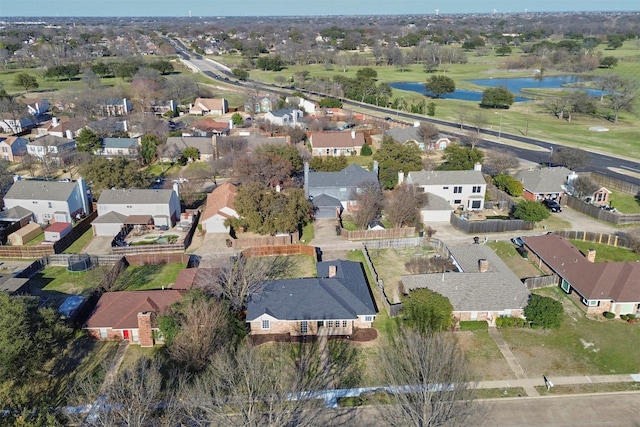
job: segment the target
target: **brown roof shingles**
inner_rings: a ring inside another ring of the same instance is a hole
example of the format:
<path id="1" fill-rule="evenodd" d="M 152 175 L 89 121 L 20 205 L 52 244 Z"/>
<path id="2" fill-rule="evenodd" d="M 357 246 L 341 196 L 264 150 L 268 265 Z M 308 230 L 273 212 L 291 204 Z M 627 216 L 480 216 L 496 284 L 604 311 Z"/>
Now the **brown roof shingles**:
<path id="1" fill-rule="evenodd" d="M 348 148 L 361 147 L 365 142 L 364 135 L 359 132 L 352 131 L 348 132 L 313 132 L 310 137 L 312 148 Z"/>
<path id="2" fill-rule="evenodd" d="M 583 256 L 581 252 L 568 241 L 562 237 L 554 234 L 540 236 L 523 237 L 525 244 L 541 259 L 559 275 L 569 282 L 573 288 L 579 292 L 584 298 L 591 300 L 612 300 L 618 302 L 640 302 L 640 263 L 630 262 L 617 262 L 591 263 Z"/>
<path id="3" fill-rule="evenodd" d="M 224 208 L 229 208 L 235 211 L 234 203 L 237 192 L 237 187 L 229 182 L 225 182 L 218 187 L 207 196 L 206 206 L 202 216 L 202 220 L 205 220 L 219 213 L 227 218 L 232 217 L 221 210 Z"/>
<path id="4" fill-rule="evenodd" d="M 173 304 L 182 300 L 183 292 L 176 290 L 150 290 L 148 291 L 132 291 L 108 292 L 102 295 L 95 308 L 93 313 L 87 321 L 85 327 L 88 328 L 106 328 L 119 329 L 138 328 L 137 314 L 141 312 L 150 311 L 156 313 L 169 307 Z"/>

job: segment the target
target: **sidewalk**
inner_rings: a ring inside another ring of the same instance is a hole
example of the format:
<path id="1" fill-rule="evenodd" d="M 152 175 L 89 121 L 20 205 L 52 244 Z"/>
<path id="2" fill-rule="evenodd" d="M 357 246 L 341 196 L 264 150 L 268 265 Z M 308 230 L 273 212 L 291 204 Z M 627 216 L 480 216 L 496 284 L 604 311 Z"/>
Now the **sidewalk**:
<path id="1" fill-rule="evenodd" d="M 549 377 L 555 386 L 560 385 L 589 384 L 615 383 L 628 382 L 640 382 L 640 374 L 622 374 L 620 375 L 605 375 L 583 376 Z M 507 388 L 522 387 L 526 389 L 538 386 L 545 386 L 543 377 L 539 375 L 539 378 L 534 378 L 490 381 L 479 381 L 476 387 L 480 389 Z"/>

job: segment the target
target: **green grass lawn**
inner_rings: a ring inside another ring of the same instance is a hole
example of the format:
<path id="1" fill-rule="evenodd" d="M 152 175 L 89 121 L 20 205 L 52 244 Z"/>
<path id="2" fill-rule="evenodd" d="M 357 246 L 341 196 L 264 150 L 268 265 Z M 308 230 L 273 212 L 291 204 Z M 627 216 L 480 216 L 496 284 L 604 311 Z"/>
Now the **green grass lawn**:
<path id="1" fill-rule="evenodd" d="M 93 231 L 90 227 L 86 232 L 70 245 L 63 253 L 72 254 L 80 253 L 85 246 L 90 242 L 93 237 Z"/>
<path id="2" fill-rule="evenodd" d="M 106 268 L 98 267 L 85 272 L 73 273 L 69 272 L 66 267 L 49 266 L 45 268 L 30 279 L 28 283 L 32 293 L 36 295 L 40 295 L 48 299 L 48 305 L 58 306 L 64 299 L 70 295 L 86 293 L 98 285 L 104 276 Z"/>
<path id="3" fill-rule="evenodd" d="M 312 241 L 314 239 L 315 235 L 315 231 L 313 222 L 309 223 L 303 227 L 302 234 L 300 237 L 300 241 L 303 243 L 308 243 Z"/>
<path id="4" fill-rule="evenodd" d="M 625 248 L 590 242 L 579 240 L 570 240 L 571 244 L 580 250 L 585 255 L 589 249 L 596 249 L 596 262 L 614 261 L 619 262 L 631 262 L 640 261 L 640 254 L 635 253 L 630 250 Z"/>
<path id="5" fill-rule="evenodd" d="M 122 290 L 149 290 L 167 288 L 174 283 L 179 272 L 185 268 L 184 264 L 178 263 L 169 263 L 165 264 L 134 266 L 129 266 L 118 278 L 114 286 L 115 289 Z"/>
<path id="6" fill-rule="evenodd" d="M 585 317 L 584 312 L 573 299 L 566 295 L 557 287 L 538 289 L 536 292 L 562 301 L 565 313 L 561 327 L 553 330 L 529 329 L 500 329 L 503 337 L 528 375 L 581 375 L 637 373 L 639 367 L 637 349 L 640 345 L 640 324 L 629 324 L 620 320 L 606 319 L 591 320 Z"/>
<path id="7" fill-rule="evenodd" d="M 615 208 L 622 213 L 627 214 L 635 214 L 640 213 L 640 197 L 619 192 L 611 189 L 612 193 L 610 196 L 611 205 Z"/>
<path id="8" fill-rule="evenodd" d="M 546 219 L 535 223 L 534 230 L 542 231 L 563 230 L 567 229 L 571 229 L 571 223 L 563 218 L 561 213 L 551 213 L 551 215 Z"/>
<path id="9" fill-rule="evenodd" d="M 502 241 L 490 241 L 486 244 L 493 249 L 496 253 L 514 273 L 520 278 L 531 277 L 544 274 L 539 269 L 534 266 L 531 262 L 521 256 L 516 250 L 516 246 L 510 242 Z"/>

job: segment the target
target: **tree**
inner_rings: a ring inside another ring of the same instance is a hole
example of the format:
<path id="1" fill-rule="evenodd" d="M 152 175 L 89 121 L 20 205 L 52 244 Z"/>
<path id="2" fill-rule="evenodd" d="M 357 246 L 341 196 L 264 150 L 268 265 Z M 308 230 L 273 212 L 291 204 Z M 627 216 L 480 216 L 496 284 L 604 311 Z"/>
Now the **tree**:
<path id="1" fill-rule="evenodd" d="M 574 170 L 577 168 L 588 166 L 591 162 L 591 155 L 586 151 L 577 148 L 565 147 L 560 147 L 554 151 L 551 157 L 551 161 L 554 163 L 563 165 L 569 169 Z"/>
<path id="2" fill-rule="evenodd" d="M 452 325 L 453 319 L 453 308 L 449 300 L 445 297 L 428 289 L 418 289 L 410 292 L 403 300 L 402 313 L 403 319 L 406 325 L 422 333 L 434 333 L 446 330 Z"/>
<path id="3" fill-rule="evenodd" d="M 154 135 L 148 134 L 141 137 L 140 148 L 140 155 L 144 164 L 149 164 L 153 161 L 155 157 L 157 152 L 157 148 L 160 144 L 159 138 Z"/>
<path id="4" fill-rule="evenodd" d="M 245 81 L 249 78 L 249 72 L 243 69 L 239 68 L 233 68 L 232 73 L 238 80 Z"/>
<path id="5" fill-rule="evenodd" d="M 598 190 L 601 187 L 593 181 L 589 176 L 585 175 L 580 175 L 573 178 L 568 182 L 568 192 L 575 197 L 582 199 L 588 196 L 592 196 L 594 192 Z"/>
<path id="6" fill-rule="evenodd" d="M 494 184 L 501 190 L 505 191 L 510 195 L 516 197 L 520 197 L 523 193 L 523 186 L 522 182 L 511 176 L 505 174 L 501 174 L 494 177 L 493 180 Z"/>
<path id="7" fill-rule="evenodd" d="M 199 150 L 195 147 L 187 147 L 183 150 L 182 155 L 182 157 L 186 159 L 188 161 L 195 161 L 199 159 L 200 158 L 200 154 Z"/>
<path id="8" fill-rule="evenodd" d="M 244 153 L 233 160 L 233 167 L 234 179 L 243 184 L 248 183 L 257 183 L 264 187 L 270 186 L 274 187 L 282 183 L 288 182 L 294 170 L 291 161 L 276 154 L 263 151 L 263 152 L 250 155 Z"/>
<path id="9" fill-rule="evenodd" d="M 635 228 L 630 230 L 629 230 L 622 234 L 628 241 L 627 245 L 634 253 L 640 253 L 640 228 Z M 638 195 L 635 199 L 638 200 Z"/>
<path id="10" fill-rule="evenodd" d="M 127 79 L 132 79 L 137 72 L 139 68 L 139 64 L 135 62 L 124 62 L 122 63 L 116 63 L 111 65 L 111 68 L 115 77 L 120 78 L 124 81 Z"/>
<path id="11" fill-rule="evenodd" d="M 14 85 L 22 87 L 25 91 L 29 91 L 29 90 L 38 88 L 39 85 L 35 77 L 27 73 L 18 73 L 14 78 Z"/>
<path id="12" fill-rule="evenodd" d="M 321 156 L 313 156 L 309 162 L 310 168 L 317 172 L 337 172 L 342 170 L 348 166 L 348 162 L 346 156 L 331 156 L 327 157 Z"/>
<path id="13" fill-rule="evenodd" d="M 434 124 L 427 122 L 421 122 L 417 130 L 418 137 L 419 137 L 421 142 L 427 144 L 430 140 L 438 135 L 440 131 Z"/>
<path id="14" fill-rule="evenodd" d="M 410 329 L 401 329 L 386 340 L 378 353 L 380 360 L 378 365 L 382 383 L 398 388 L 388 396 L 392 404 L 378 406 L 380 416 L 388 426 L 413 426 L 417 427 L 459 425 L 467 425 L 477 423 L 482 416 L 481 406 L 473 405 L 474 388 L 463 352 L 458 346 L 456 338 L 452 333 L 423 333 Z"/>
<path id="15" fill-rule="evenodd" d="M 322 108 L 340 108 L 342 107 L 342 103 L 339 99 L 335 98 L 321 98 L 319 101 L 319 106 Z"/>
<path id="16" fill-rule="evenodd" d="M 371 156 L 373 153 L 371 147 L 365 142 L 362 146 L 360 151 L 360 155 L 363 156 Z"/>
<path id="17" fill-rule="evenodd" d="M 358 228 L 362 230 L 366 229 L 370 222 L 379 217 L 381 211 L 384 205 L 384 196 L 377 181 L 367 181 L 360 184 L 357 189 L 353 190 L 350 196 L 350 200 L 355 200 L 357 205 L 357 210 L 352 212 L 351 217 Z"/>
<path id="18" fill-rule="evenodd" d="M 634 112 L 634 104 L 639 92 L 639 86 L 636 81 L 629 79 L 619 79 L 615 88 L 614 87 L 612 92 L 607 96 L 608 106 L 614 111 L 614 123 L 618 123 L 619 113 L 623 111 Z"/>
<path id="19" fill-rule="evenodd" d="M 93 182 L 92 186 L 92 190 L 95 196 L 99 197 L 100 192 L 105 189 L 116 188 L 144 188 L 148 187 L 150 180 L 149 176 L 144 172 L 139 169 L 138 164 L 123 157 L 117 157 L 111 160 L 101 156 L 94 156 L 79 167 L 80 174 L 89 182 Z"/>
<path id="20" fill-rule="evenodd" d="M 97 75 L 102 78 L 104 78 L 112 74 L 112 71 L 110 65 L 101 62 L 97 62 L 97 63 L 92 64 L 90 69 Z"/>
<path id="21" fill-rule="evenodd" d="M 154 69 L 158 71 L 163 75 L 171 74 L 174 70 L 173 64 L 171 62 L 167 61 L 156 61 L 158 62 L 151 63 L 147 66 Z"/>
<path id="22" fill-rule="evenodd" d="M 436 106 L 437 105 L 433 102 L 431 102 L 427 104 L 427 115 L 430 116 L 435 116 Z"/>
<path id="23" fill-rule="evenodd" d="M 495 149 L 486 151 L 486 158 L 483 165 L 483 171 L 493 176 L 504 174 L 510 169 L 515 169 L 520 165 L 520 161 L 515 153 L 509 150 L 503 149 Z"/>
<path id="24" fill-rule="evenodd" d="M 387 189 L 393 189 L 398 183 L 398 172 L 401 171 L 407 173 L 411 171 L 418 171 L 422 169 L 422 165 L 421 152 L 418 146 L 412 142 L 402 144 L 396 141 L 392 137 L 385 136 L 380 147 L 373 156 L 374 160 L 378 161 L 379 167 L 379 178 L 382 186 Z"/>
<path id="25" fill-rule="evenodd" d="M 611 56 L 605 56 L 607 57 L 603 57 L 600 61 L 600 67 L 603 68 L 611 68 L 617 65 L 619 60 L 615 57 Z"/>
<path id="26" fill-rule="evenodd" d="M 394 227 L 413 226 L 417 225 L 421 222 L 420 209 L 425 206 L 428 200 L 427 194 L 418 190 L 414 185 L 402 184 L 386 194 L 384 212 L 387 219 L 392 223 Z"/>
<path id="27" fill-rule="evenodd" d="M 102 149 L 102 142 L 100 137 L 96 133 L 86 127 L 81 130 L 76 138 L 77 150 L 81 152 L 85 152 L 93 154 L 98 150 Z"/>
<path id="28" fill-rule="evenodd" d="M 620 47 L 622 47 L 623 43 L 623 41 L 622 36 L 615 34 L 609 34 L 611 35 L 607 35 L 607 47 L 614 50 Z"/>
<path id="29" fill-rule="evenodd" d="M 236 112 L 236 113 L 233 114 L 231 118 L 233 125 L 241 125 L 244 123 L 244 119 L 242 115 L 241 114 Z"/>
<path id="30" fill-rule="evenodd" d="M 449 93 L 453 93 L 455 90 L 455 82 L 450 78 L 446 76 L 440 75 L 431 76 L 431 77 L 424 85 L 425 90 L 437 98 L 445 94 Z"/>
<path id="31" fill-rule="evenodd" d="M 519 219 L 526 221 L 538 222 L 548 218 L 550 214 L 547 208 L 541 203 L 536 201 L 523 200 L 517 203 L 513 213 L 513 217 Z"/>
<path id="32" fill-rule="evenodd" d="M 506 87 L 502 86 L 496 86 L 498 87 L 488 88 L 483 91 L 482 99 L 480 105 L 486 108 L 507 108 L 514 103 L 514 96 Z"/>
<path id="33" fill-rule="evenodd" d="M 480 149 L 460 146 L 459 144 L 451 144 L 445 148 L 442 158 L 443 162 L 438 166 L 437 170 L 472 170 L 476 163 L 482 163 L 484 155 Z"/>
<path id="34" fill-rule="evenodd" d="M 510 55 L 512 52 L 512 50 L 510 46 L 506 45 L 501 45 L 495 49 L 496 54 L 500 56 Z"/>
<path id="35" fill-rule="evenodd" d="M 528 304 L 524 309 L 524 315 L 532 327 L 540 327 L 546 329 L 557 328 L 562 324 L 563 308 L 562 303 L 552 298 L 543 296 L 536 294 L 531 294 Z"/>

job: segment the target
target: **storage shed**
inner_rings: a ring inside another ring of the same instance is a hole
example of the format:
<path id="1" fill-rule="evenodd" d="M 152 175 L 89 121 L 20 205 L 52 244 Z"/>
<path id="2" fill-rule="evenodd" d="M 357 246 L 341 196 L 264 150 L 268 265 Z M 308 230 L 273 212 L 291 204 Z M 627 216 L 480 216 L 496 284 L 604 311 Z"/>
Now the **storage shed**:
<path id="1" fill-rule="evenodd" d="M 73 227 L 71 223 L 65 222 L 56 222 L 51 225 L 44 230 L 45 240 L 49 242 L 54 242 L 58 241 L 72 230 Z"/>
<path id="2" fill-rule="evenodd" d="M 35 223 L 30 223 L 13 233 L 8 236 L 8 240 L 9 244 L 16 246 L 21 246 L 27 243 L 32 240 L 43 232 L 39 224 Z"/>

